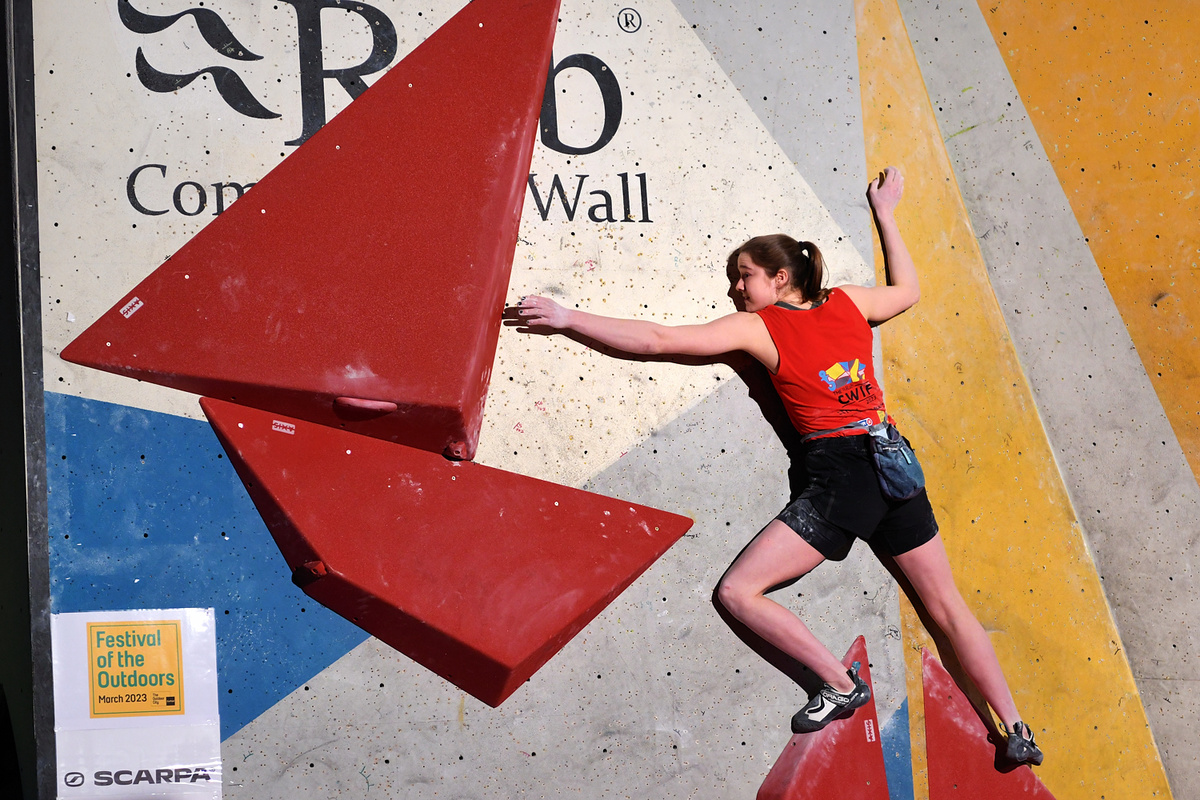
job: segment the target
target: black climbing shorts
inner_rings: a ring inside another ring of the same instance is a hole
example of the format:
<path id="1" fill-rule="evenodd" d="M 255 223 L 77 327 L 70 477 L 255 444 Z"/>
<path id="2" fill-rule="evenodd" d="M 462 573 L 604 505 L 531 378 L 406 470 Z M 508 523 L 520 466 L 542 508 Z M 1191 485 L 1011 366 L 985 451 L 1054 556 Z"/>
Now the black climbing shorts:
<path id="1" fill-rule="evenodd" d="M 840 561 L 847 556 L 856 538 L 870 541 L 891 555 L 900 555 L 928 542 L 938 533 L 938 527 L 925 489 L 909 500 L 893 501 L 881 495 L 866 435 L 854 435 L 813 440 L 804 449 L 804 484 L 798 498 L 776 516 L 829 560 Z"/>

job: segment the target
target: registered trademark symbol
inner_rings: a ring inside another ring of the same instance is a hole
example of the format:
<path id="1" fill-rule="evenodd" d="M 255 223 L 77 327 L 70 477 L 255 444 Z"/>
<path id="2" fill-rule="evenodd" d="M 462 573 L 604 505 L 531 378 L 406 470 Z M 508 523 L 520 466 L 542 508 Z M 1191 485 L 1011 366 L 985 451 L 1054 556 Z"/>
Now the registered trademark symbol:
<path id="1" fill-rule="evenodd" d="M 617 19 L 619 27 L 626 33 L 634 33 L 640 29 L 642 22 L 641 18 L 638 12 L 631 8 L 623 8 L 618 12 Z"/>
<path id="2" fill-rule="evenodd" d="M 84 775 L 79 772 L 69 772 L 64 777 L 64 782 L 67 787 L 77 787 L 83 785 L 84 781 Z"/>

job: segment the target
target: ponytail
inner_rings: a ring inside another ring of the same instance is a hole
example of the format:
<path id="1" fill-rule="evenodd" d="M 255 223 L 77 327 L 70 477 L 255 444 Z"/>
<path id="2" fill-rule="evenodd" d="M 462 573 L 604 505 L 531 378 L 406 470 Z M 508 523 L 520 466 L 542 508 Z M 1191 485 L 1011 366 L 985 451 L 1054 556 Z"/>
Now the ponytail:
<path id="1" fill-rule="evenodd" d="M 801 241 L 796 244 L 798 253 L 795 263 L 807 266 L 792 272 L 792 285 L 800 291 L 805 300 L 817 303 L 821 302 L 828 296 L 828 289 L 822 289 L 824 274 L 824 264 L 823 257 L 819 249 L 814 243 L 807 241 Z"/>

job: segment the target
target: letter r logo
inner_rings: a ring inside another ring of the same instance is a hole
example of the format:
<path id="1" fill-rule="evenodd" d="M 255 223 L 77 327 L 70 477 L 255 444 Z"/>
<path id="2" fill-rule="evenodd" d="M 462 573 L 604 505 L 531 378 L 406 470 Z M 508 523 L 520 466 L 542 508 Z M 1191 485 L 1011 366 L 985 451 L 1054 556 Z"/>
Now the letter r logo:
<path id="1" fill-rule="evenodd" d="M 303 126 L 300 136 L 285 144 L 299 146 L 326 123 L 326 107 L 324 93 L 325 79 L 335 79 L 349 94 L 355 100 L 368 88 L 362 77 L 385 69 L 395 59 L 397 47 L 397 32 L 391 20 L 378 9 L 362 2 L 344 3 L 340 0 L 281 0 L 295 8 L 297 17 Z M 321 10 L 334 8 L 361 16 L 368 24 L 372 37 L 372 49 L 365 61 L 355 67 L 328 69 L 324 68 L 321 20 Z"/>

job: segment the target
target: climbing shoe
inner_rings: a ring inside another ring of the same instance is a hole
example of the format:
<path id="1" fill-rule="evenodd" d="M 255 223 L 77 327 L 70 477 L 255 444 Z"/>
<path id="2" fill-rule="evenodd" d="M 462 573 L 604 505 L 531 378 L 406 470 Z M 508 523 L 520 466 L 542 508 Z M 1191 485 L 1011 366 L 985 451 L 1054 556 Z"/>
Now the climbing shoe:
<path id="1" fill-rule="evenodd" d="M 833 720 L 850 715 L 853 711 L 867 703 L 871 696 L 871 689 L 858 674 L 861 663 L 855 661 L 847 673 L 855 684 L 855 688 L 848 693 L 839 692 L 827 683 L 792 717 L 791 726 L 793 733 L 808 733 L 822 729 Z"/>
<path id="2" fill-rule="evenodd" d="M 1015 723 L 1011 732 L 1005 727 L 1007 738 L 1005 756 L 1008 761 L 1018 764 L 1027 764 L 1035 766 L 1042 764 L 1044 756 L 1034 741 L 1033 733 L 1025 723 L 1019 721 Z"/>

